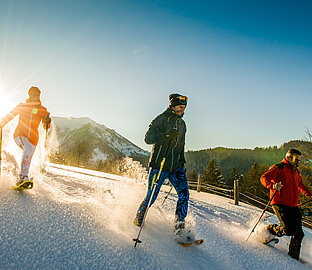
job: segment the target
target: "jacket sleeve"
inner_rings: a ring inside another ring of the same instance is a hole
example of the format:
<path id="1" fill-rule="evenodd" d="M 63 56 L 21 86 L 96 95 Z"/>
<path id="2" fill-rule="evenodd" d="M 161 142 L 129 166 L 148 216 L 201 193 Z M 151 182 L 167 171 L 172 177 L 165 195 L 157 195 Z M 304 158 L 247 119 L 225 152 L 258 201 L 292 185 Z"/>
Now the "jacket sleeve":
<path id="1" fill-rule="evenodd" d="M 4 126 L 5 125 L 10 121 L 18 114 L 20 113 L 20 104 L 18 105 L 8 114 L 1 120 L 1 124 Z"/>
<path id="2" fill-rule="evenodd" d="M 274 165 L 272 166 L 271 166 L 267 172 L 262 175 L 260 179 L 263 186 L 264 186 L 269 189 L 273 189 L 273 185 L 278 182 L 277 178 L 279 174 L 280 169 L 276 166 Z"/>
<path id="3" fill-rule="evenodd" d="M 180 154 L 180 161 L 183 166 L 186 162 L 184 152 L 184 147 L 183 145 L 183 149 Z"/>
<path id="4" fill-rule="evenodd" d="M 182 139 L 183 143 L 183 147 L 180 154 L 180 161 L 183 166 L 184 166 L 184 165 L 186 162 L 184 153 L 185 151 L 185 134 L 184 132 Z M 186 125 L 185 127 L 185 132 L 186 130 Z"/>
<path id="5" fill-rule="evenodd" d="M 45 107 L 42 107 L 43 111 L 41 119 L 42 125 L 43 123 L 43 127 L 44 129 L 48 128 L 49 129 L 50 127 L 50 123 L 47 128 L 45 121 L 46 117 L 50 114 Z"/>
<path id="6" fill-rule="evenodd" d="M 162 126 L 162 122 L 160 117 L 156 117 L 150 124 L 148 129 L 145 135 L 145 142 L 148 144 L 152 144 L 159 143 L 164 140 L 164 133 L 165 133 Z"/>
<path id="7" fill-rule="evenodd" d="M 306 187 L 302 180 L 301 176 L 299 174 L 299 190 L 306 196 L 311 197 L 312 195 L 311 191 Z"/>

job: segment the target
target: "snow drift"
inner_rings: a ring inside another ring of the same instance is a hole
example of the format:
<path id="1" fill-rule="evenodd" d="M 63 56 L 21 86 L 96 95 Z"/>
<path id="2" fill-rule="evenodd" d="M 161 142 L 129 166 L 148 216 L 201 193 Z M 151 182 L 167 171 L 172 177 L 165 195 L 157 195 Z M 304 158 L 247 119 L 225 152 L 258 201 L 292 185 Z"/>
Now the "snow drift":
<path id="1" fill-rule="evenodd" d="M 160 193 L 159 199 L 149 212 L 141 237 L 142 243 L 134 249 L 132 238 L 136 237 L 138 230 L 132 223 L 137 208 L 145 194 L 146 186 L 139 181 L 87 170 L 47 163 L 44 169 L 35 174 L 35 185 L 33 190 L 21 192 L 13 191 L 10 187 L 16 179 L 16 175 L 7 170 L 3 171 L 0 191 L 0 269 L 173 269 L 310 269 L 310 264 L 302 264 L 290 258 L 286 253 L 288 238 L 283 238 L 275 249 L 260 244 L 255 233 L 247 243 L 246 238 L 252 226 L 262 211 L 246 204 L 235 206 L 231 200 L 210 194 L 191 192 L 187 222 L 197 236 L 205 239 L 205 243 L 199 247 L 183 248 L 175 242 L 172 233 L 176 195 L 172 193 L 164 205 L 160 208 L 161 199 L 165 196 L 164 192 Z M 302 257 L 311 264 L 311 243 L 312 235 L 310 230 L 306 229 L 302 250 Z M 274 216 L 265 222 L 274 221 Z M 163 191 L 169 189 L 164 185 Z"/>

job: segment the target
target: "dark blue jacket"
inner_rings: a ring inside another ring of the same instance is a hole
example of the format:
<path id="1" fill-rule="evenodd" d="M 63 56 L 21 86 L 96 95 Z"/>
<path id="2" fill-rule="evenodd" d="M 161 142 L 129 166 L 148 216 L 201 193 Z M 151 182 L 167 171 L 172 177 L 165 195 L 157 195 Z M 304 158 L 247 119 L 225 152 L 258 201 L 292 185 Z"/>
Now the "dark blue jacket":
<path id="1" fill-rule="evenodd" d="M 162 170 L 170 172 L 177 170 L 176 169 L 184 167 L 185 160 L 184 155 L 185 137 L 186 129 L 186 125 L 182 117 L 178 115 L 169 107 L 166 111 L 156 117 L 150 124 L 145 136 L 145 142 L 148 144 L 154 144 L 151 154 L 149 165 L 151 167 L 154 169 L 159 169 L 169 142 L 165 139 L 164 139 L 166 132 L 172 129 L 177 129 L 179 133 L 178 136 L 177 141 L 172 143 L 171 144 L 168 150 L 166 161 Z"/>

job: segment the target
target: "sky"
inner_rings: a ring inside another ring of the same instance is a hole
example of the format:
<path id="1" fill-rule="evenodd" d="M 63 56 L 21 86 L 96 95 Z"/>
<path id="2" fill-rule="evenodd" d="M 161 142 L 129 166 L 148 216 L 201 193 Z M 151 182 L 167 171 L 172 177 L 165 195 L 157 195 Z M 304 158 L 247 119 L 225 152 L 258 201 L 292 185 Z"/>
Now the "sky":
<path id="1" fill-rule="evenodd" d="M 116 131 L 145 150 L 152 148 L 144 143 L 144 135 L 151 120 L 167 108 L 169 93 L 180 93 L 188 96 L 189 100 L 184 119 L 187 125 L 186 150 L 194 150 L 217 147 L 246 148 L 278 146 L 290 140 L 305 138 L 305 128 L 312 128 L 311 116 L 312 84 L 312 3 L 308 1 L 171 1 L 121 1 L 66 0 L 58 1 L 0 0 L 0 113 L 4 114 L 27 97 L 27 91 L 32 85 L 41 88 L 43 105 L 55 116 L 88 117 Z"/>

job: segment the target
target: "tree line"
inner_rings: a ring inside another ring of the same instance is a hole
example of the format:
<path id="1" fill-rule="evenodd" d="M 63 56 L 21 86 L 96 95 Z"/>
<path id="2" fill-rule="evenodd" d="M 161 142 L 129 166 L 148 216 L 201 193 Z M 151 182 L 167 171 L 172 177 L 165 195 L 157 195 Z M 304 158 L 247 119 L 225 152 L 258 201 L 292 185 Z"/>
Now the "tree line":
<path id="1" fill-rule="evenodd" d="M 198 174 L 201 174 L 202 183 L 212 184 L 218 186 L 224 186 L 233 187 L 234 180 L 239 180 L 241 192 L 245 192 L 260 197 L 264 199 L 268 199 L 269 194 L 267 189 L 260 184 L 260 177 L 265 172 L 274 164 L 281 162 L 289 148 L 294 148 L 299 149 L 302 153 L 302 161 L 299 167 L 304 183 L 311 188 L 312 182 L 312 143 L 309 141 L 297 140 L 288 142 L 279 147 L 273 147 L 249 149 L 244 149 L 216 148 L 197 151 L 189 151 L 185 153 L 188 179 L 193 180 L 197 179 Z"/>
<path id="2" fill-rule="evenodd" d="M 311 141 L 296 140 L 285 143 L 279 147 L 275 146 L 273 147 L 249 149 L 235 149 L 219 147 L 197 151 L 189 151 L 185 153 L 187 174 L 189 180 L 197 180 L 198 174 L 201 174 L 203 183 L 211 184 L 219 186 L 227 186 L 232 188 L 234 180 L 239 180 L 241 191 L 258 196 L 264 199 L 268 199 L 268 190 L 261 185 L 260 180 L 261 175 L 272 165 L 280 162 L 284 157 L 289 148 L 298 148 L 302 153 L 302 161 L 299 168 L 304 182 L 307 186 L 312 186 L 312 145 Z M 88 168 L 109 173 L 131 177 L 142 174 L 143 170 L 147 171 L 148 157 L 141 157 L 130 159 L 123 157 L 118 157 L 108 160 L 102 160 L 92 161 L 92 154 L 90 142 L 85 140 L 78 143 L 67 149 L 57 149 L 50 157 L 51 161 L 57 163 Z"/>

